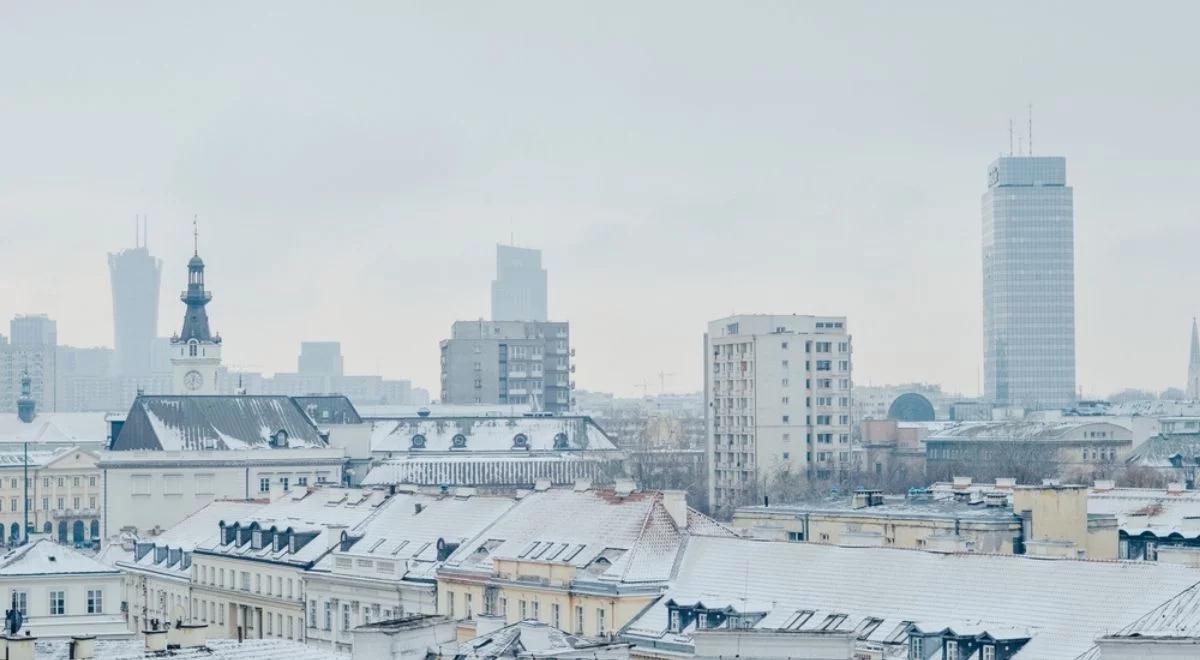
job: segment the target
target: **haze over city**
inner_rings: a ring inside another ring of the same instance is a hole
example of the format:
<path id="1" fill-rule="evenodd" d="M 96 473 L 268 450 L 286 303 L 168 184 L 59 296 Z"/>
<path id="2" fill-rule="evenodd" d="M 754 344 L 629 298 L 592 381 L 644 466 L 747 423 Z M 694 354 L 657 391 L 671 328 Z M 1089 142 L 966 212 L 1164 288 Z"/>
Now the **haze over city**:
<path id="1" fill-rule="evenodd" d="M 1200 139 L 1192 128 L 1200 103 L 1192 32 L 1200 11 L 1185 5 L 1171 21 L 1140 21 L 1119 4 L 870 6 L 732 5 L 685 3 L 566 5 L 559 3 L 409 7 L 367 2 L 345 12 L 316 2 L 217 7 L 145 3 L 6 6 L 0 21 L 0 63 L 6 83 L 0 168 L 0 318 L 43 311 L 55 319 L 64 345 L 113 345 L 106 254 L 134 245 L 134 214 L 149 216 L 149 249 L 164 261 L 159 333 L 177 330 L 194 214 L 214 296 L 209 317 L 226 340 L 225 363 L 265 372 L 293 370 L 300 340 L 340 340 L 349 372 L 404 377 L 435 392 L 439 375 L 437 343 L 455 320 L 487 317 L 496 242 L 540 248 L 549 274 L 549 317 L 570 321 L 579 387 L 628 394 L 665 371 L 667 391 L 697 391 L 702 385 L 701 334 L 709 320 L 737 312 L 845 314 L 854 337 L 856 383 L 935 381 L 951 392 L 978 393 L 981 373 L 980 207 L 989 161 L 1009 149 L 1009 119 L 1026 145 L 1027 104 L 1033 103 L 1034 154 L 1064 156 L 1075 199 L 1077 382 L 1087 396 L 1133 387 L 1181 387 L 1200 277 L 1194 254 L 1200 233 L 1194 190 Z"/>

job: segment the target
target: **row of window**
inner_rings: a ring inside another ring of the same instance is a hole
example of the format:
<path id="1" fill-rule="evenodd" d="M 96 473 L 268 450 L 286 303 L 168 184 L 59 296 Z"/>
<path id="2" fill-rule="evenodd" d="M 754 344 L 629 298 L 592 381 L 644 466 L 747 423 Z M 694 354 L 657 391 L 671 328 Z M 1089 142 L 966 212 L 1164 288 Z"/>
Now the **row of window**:
<path id="1" fill-rule="evenodd" d="M 47 591 L 47 615 L 54 616 L 62 616 L 67 614 L 67 592 L 63 590 L 52 590 Z M 96 589 L 88 589 L 86 593 L 86 614 L 104 614 L 104 604 L 103 589 Z M 20 612 L 24 618 L 30 615 L 28 607 L 28 592 L 24 590 L 12 590 L 10 594 L 10 608 Z"/>
<path id="2" fill-rule="evenodd" d="M 518 620 L 535 620 L 560 629 L 565 629 L 562 617 L 562 609 L 559 603 L 550 603 L 547 620 L 542 618 L 541 602 L 536 599 L 519 599 L 516 603 Z M 472 619 L 476 613 L 473 604 L 473 595 L 469 592 L 463 592 L 463 606 L 460 612 L 457 606 L 456 592 L 447 590 L 446 595 L 446 614 L 452 619 Z M 502 616 L 507 623 L 509 618 L 507 598 L 499 597 L 493 602 L 485 603 L 485 614 Z M 605 608 L 599 607 L 594 610 L 596 628 L 594 634 L 605 634 L 610 632 L 608 613 Z M 583 635 L 586 612 L 584 606 L 575 606 L 573 614 L 573 630 L 575 634 Z"/>
<path id="3" fill-rule="evenodd" d="M 283 577 L 257 573 L 252 574 L 246 571 L 238 572 L 230 568 L 228 572 L 228 587 L 226 583 L 226 569 L 214 567 L 210 565 L 194 565 L 192 578 L 199 583 L 220 588 L 238 589 L 248 592 L 288 599 L 303 599 L 303 594 L 298 582 L 289 577 L 285 581 Z"/>
<path id="4" fill-rule="evenodd" d="M 79 476 L 71 477 L 55 477 L 57 478 L 45 477 L 42 478 L 42 486 L 49 489 L 53 480 L 58 488 L 66 488 L 66 480 L 70 478 L 72 487 L 80 487 L 85 477 Z M 9 485 L 11 489 L 16 489 L 25 485 L 24 478 L 16 478 L 14 477 L 9 479 Z M 97 487 L 97 477 L 93 475 L 86 476 L 89 487 Z"/>
<path id="5" fill-rule="evenodd" d="M 340 621 L 339 631 L 345 633 L 360 625 L 366 625 L 374 621 L 389 620 L 393 618 L 393 610 L 389 608 L 383 608 L 379 603 L 363 604 L 344 602 L 340 603 L 340 608 L 338 602 L 334 600 L 327 600 L 321 601 L 320 606 L 317 600 L 313 599 L 308 602 L 308 628 L 315 630 L 333 631 L 334 611 L 340 609 Z M 394 616 L 399 618 L 404 616 L 404 611 L 401 607 L 396 609 Z M 324 614 L 318 621 L 318 610 Z"/>

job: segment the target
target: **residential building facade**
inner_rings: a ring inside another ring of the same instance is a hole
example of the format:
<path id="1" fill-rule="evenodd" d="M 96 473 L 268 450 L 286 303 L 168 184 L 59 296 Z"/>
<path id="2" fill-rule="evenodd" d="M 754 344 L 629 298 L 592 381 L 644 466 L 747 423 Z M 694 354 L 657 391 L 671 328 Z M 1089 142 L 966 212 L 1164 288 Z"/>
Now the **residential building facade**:
<path id="1" fill-rule="evenodd" d="M 1075 400 L 1075 332 L 1073 190 L 1067 183 L 1064 157 L 1006 156 L 993 161 L 988 170 L 988 187 L 982 199 L 983 325 L 984 337 L 984 397 L 998 405 L 1040 409 L 1065 408 Z"/>
<path id="2" fill-rule="evenodd" d="M 482 321 L 455 321 L 450 339 L 441 341 L 441 399 L 442 403 L 465 404 L 489 403 L 494 404 L 531 405 L 536 411 L 567 412 L 571 406 L 572 372 L 569 324 L 562 322 Z"/>
<path id="3" fill-rule="evenodd" d="M 705 379 L 710 503 L 714 511 L 726 511 L 757 498 L 763 484 L 779 473 L 791 473 L 823 479 L 852 468 L 851 420 L 852 344 L 845 317 L 786 315 L 738 315 L 710 322 L 705 337 Z"/>
<path id="4" fill-rule="evenodd" d="M 0 557 L 0 592 L 5 599 L 6 609 L 18 609 L 24 618 L 22 629 L 42 640 L 64 639 L 76 635 L 92 635 L 103 638 L 123 638 L 131 636 L 121 612 L 122 580 L 121 572 L 71 548 L 57 544 L 45 538 L 35 538 L 30 542 Z"/>
<path id="5" fill-rule="evenodd" d="M 1100 422 L 1082 418 L 1060 421 L 1017 421 L 971 422 L 955 425 L 925 437 L 927 472 L 932 479 L 945 479 L 960 476 L 982 479 L 1027 474 L 1026 482 L 1036 477 L 1089 476 L 1097 469 L 1124 461 L 1132 450 L 1132 433 L 1129 428 L 1108 422 Z"/>

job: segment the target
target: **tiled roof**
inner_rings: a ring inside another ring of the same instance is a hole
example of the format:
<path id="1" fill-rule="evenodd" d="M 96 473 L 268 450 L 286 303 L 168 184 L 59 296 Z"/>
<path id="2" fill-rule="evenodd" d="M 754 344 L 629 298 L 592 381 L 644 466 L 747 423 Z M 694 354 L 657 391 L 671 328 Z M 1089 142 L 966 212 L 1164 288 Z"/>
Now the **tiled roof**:
<path id="1" fill-rule="evenodd" d="M 285 396 L 257 396 L 235 395 L 226 396 L 144 395 L 136 399 L 117 438 L 112 443 L 112 450 L 184 450 L 268 448 L 280 436 L 287 448 L 321 448 L 327 446 L 314 424 L 294 400 Z"/>
<path id="2" fill-rule="evenodd" d="M 1200 581 L 1200 570 L 1152 562 L 1104 562 L 1040 559 L 1020 556 L 939 554 L 914 550 L 863 548 L 697 536 L 690 538 L 674 582 L 662 598 L 630 623 L 623 632 L 630 640 L 691 645 L 690 632 L 668 633 L 667 601 L 713 607 L 729 606 L 741 612 L 762 612 L 765 616 L 755 628 L 786 628 L 793 615 L 802 610 L 848 615 L 842 628 L 854 629 L 870 616 L 884 621 L 868 639 L 879 642 L 905 622 L 915 623 L 923 630 L 951 629 L 975 633 L 1001 631 L 1008 636 L 1026 634 L 1031 640 L 1016 657 L 1038 660 L 1071 660 L 1091 647 L 1095 638 L 1124 627 L 1186 586 Z M 824 617 L 809 619 L 816 626 Z"/>

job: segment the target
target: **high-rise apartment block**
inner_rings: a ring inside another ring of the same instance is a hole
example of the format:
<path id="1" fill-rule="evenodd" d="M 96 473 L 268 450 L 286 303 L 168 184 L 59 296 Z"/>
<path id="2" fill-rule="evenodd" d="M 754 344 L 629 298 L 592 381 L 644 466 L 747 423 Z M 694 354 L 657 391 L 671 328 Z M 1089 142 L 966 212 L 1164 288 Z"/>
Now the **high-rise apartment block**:
<path id="1" fill-rule="evenodd" d="M 845 317 L 794 315 L 738 315 L 710 322 L 705 337 L 705 373 L 709 498 L 714 510 L 724 510 L 768 496 L 771 479 L 782 472 L 824 479 L 851 468 L 851 420 L 852 346 Z"/>
<path id="2" fill-rule="evenodd" d="M 10 344 L 18 346 L 47 346 L 52 348 L 57 345 L 57 322 L 44 314 L 32 314 L 28 315 L 19 315 L 10 320 Z"/>
<path id="3" fill-rule="evenodd" d="M 333 341 L 301 342 L 300 354 L 298 360 L 298 373 L 307 376 L 317 376 L 335 378 L 341 378 L 344 374 L 343 358 L 339 342 Z"/>
<path id="4" fill-rule="evenodd" d="M 1056 157 L 1011 156 L 998 158 L 988 169 L 988 187 L 982 199 L 983 312 L 985 397 L 995 404 L 1036 409 L 1067 408 L 1075 399 L 1075 355 L 1073 189 L 1066 185 L 1065 158 Z"/>
<path id="5" fill-rule="evenodd" d="M 547 320 L 547 272 L 541 267 L 541 250 L 502 245 L 497 245 L 496 278 L 492 283 L 492 321 L 534 321 L 543 322 Z"/>
<path id="6" fill-rule="evenodd" d="M 571 387 L 571 354 L 568 322 L 456 321 L 452 328 L 452 338 L 441 341 L 441 399 L 443 403 L 469 404 L 476 403 L 530 405 L 536 410 L 563 412 L 570 410 Z"/>
<path id="7" fill-rule="evenodd" d="M 146 247 L 138 247 L 108 254 L 113 306 L 114 338 L 118 374 L 125 377 L 144 378 L 151 375 L 158 319 L 161 276 L 161 261 L 152 256 Z"/>
<path id="8" fill-rule="evenodd" d="M 1193 319 L 1189 352 L 1188 379 L 1186 389 L 1186 395 L 1189 400 L 1195 401 L 1200 400 L 1200 331 L 1197 326 L 1197 321 Z"/>

